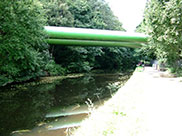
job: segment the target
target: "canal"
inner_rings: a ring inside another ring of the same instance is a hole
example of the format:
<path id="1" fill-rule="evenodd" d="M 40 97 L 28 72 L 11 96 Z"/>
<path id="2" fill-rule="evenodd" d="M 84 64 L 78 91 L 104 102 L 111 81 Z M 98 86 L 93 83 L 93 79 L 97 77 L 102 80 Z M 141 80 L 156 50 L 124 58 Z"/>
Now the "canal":
<path id="1" fill-rule="evenodd" d="M 25 86 L 0 88 L 0 103 L 1 107 L 0 118 L 0 136 L 52 136 L 50 135 L 59 136 L 66 136 L 69 132 L 69 128 L 78 127 L 82 120 L 89 116 L 90 112 L 101 105 L 115 93 L 129 78 L 131 74 L 107 73 L 109 74 L 87 74 L 83 76 L 79 77 L 70 77 L 58 80 L 52 83 L 31 85 Z"/>

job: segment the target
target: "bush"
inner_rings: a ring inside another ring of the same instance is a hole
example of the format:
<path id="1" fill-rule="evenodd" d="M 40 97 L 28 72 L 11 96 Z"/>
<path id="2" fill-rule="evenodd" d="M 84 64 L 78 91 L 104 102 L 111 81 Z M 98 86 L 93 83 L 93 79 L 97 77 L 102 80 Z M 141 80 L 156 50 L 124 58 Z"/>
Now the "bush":
<path id="1" fill-rule="evenodd" d="M 43 26 L 44 26 L 46 22 L 43 9 L 41 3 L 36 0 L 30 0 L 22 1 L 18 0 L 8 1 L 2 0 L 0 3 L 0 59 L 0 76 L 1 82 L 0 86 L 9 83 L 22 81 L 37 77 L 43 75 L 44 61 L 43 63 L 44 58 L 42 57 L 43 53 L 47 50 L 47 45 L 44 40 L 45 38 L 44 30 Z"/>
<path id="2" fill-rule="evenodd" d="M 168 64 L 168 67 L 174 69 L 171 71 L 179 71 L 181 66 L 177 64 L 182 60 L 182 31 L 182 2 L 181 0 L 150 0 L 148 4 L 145 13 L 145 18 L 143 24 L 147 33 L 147 34 L 151 36 L 149 40 L 150 40 L 150 48 L 153 49 L 158 59 L 163 62 Z"/>
<path id="3" fill-rule="evenodd" d="M 46 64 L 45 69 L 46 70 L 48 75 L 56 76 L 59 75 L 64 75 L 66 73 L 66 69 L 62 67 L 60 66 L 62 65 L 57 64 L 52 60 L 50 61 L 48 61 L 50 62 Z"/>

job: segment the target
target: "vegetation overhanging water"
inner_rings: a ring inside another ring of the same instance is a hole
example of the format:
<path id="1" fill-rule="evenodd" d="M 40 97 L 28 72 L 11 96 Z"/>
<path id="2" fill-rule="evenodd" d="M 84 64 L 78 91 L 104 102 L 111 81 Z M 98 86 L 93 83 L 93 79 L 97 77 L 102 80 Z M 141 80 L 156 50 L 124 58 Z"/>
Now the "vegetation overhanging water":
<path id="1" fill-rule="evenodd" d="M 111 73 L 109 74 L 90 74 L 83 76 L 64 78 L 62 78 L 53 83 L 42 84 L 31 86 L 23 86 L 16 88 L 5 88 L 0 91 L 0 95 L 1 99 L 0 102 L 1 106 L 0 119 L 0 135 L 7 136 L 11 134 L 16 134 L 19 132 L 24 133 L 28 133 L 33 128 L 37 126 L 41 126 L 60 118 L 57 114 L 55 109 L 59 109 L 59 111 L 63 109 L 72 105 L 82 105 L 86 103 L 84 102 L 90 100 L 93 102 L 102 100 L 109 97 L 129 78 L 129 74 L 120 74 L 116 73 L 116 74 Z M 53 114 L 52 119 L 48 113 L 49 113 Z M 71 119 L 74 120 L 74 118 Z"/>

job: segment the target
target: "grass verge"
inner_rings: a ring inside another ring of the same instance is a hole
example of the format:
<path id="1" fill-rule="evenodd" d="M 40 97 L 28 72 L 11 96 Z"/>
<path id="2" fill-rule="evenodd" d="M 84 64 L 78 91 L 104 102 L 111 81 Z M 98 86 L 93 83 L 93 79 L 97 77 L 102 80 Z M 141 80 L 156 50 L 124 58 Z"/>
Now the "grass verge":
<path id="1" fill-rule="evenodd" d="M 144 133 L 146 132 L 145 128 L 144 128 L 140 126 L 144 126 L 145 123 L 143 119 L 145 115 L 141 112 L 140 107 L 141 106 L 143 102 L 142 91 L 140 90 L 133 89 L 134 84 L 136 79 L 135 72 L 134 74 L 123 87 L 119 89 L 119 90 L 110 100 L 106 101 L 104 105 L 97 109 L 92 111 L 90 117 L 83 121 L 81 125 L 78 129 L 74 130 L 70 136 L 138 136 L 145 135 Z"/>

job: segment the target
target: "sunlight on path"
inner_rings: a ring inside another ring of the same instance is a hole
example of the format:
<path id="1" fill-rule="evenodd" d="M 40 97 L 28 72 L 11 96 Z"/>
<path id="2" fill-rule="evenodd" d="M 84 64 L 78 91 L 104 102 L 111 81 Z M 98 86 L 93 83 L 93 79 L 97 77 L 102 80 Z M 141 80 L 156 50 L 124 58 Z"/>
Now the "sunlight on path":
<path id="1" fill-rule="evenodd" d="M 129 81 L 127 85 L 126 83 L 125 89 L 127 92 L 128 97 L 133 97 L 134 102 L 134 107 L 136 107 L 136 111 L 140 114 L 137 118 L 143 120 L 144 124 L 141 124 L 145 126 L 137 126 L 140 127 L 146 130 L 145 136 L 177 136 L 181 136 L 182 134 L 182 129 L 181 131 L 182 123 L 182 112 L 181 108 L 182 100 L 182 82 L 180 82 L 179 78 L 162 78 L 160 75 L 163 73 L 152 69 L 153 68 L 147 67 L 144 72 L 135 72 L 131 79 Z M 140 104 L 139 101 L 143 101 Z M 132 111 L 128 111 L 129 113 Z M 138 130 L 139 132 L 142 130 Z M 128 92 L 130 91 L 131 93 Z"/>
<path id="2" fill-rule="evenodd" d="M 156 70 L 154 70 L 150 67 L 146 67 L 143 72 L 139 72 L 135 71 L 133 75 L 129 80 L 113 97 L 113 98 L 106 102 L 104 106 L 100 108 L 92 114 L 90 118 L 83 123 L 81 128 L 75 133 L 75 135 L 90 136 L 99 136 L 103 135 L 116 136 L 182 136 L 182 112 L 181 108 L 182 100 L 182 78 L 164 78 L 160 76 L 164 72 L 159 72 Z M 113 111 L 114 113 L 116 109 L 117 113 L 117 116 L 113 116 Z M 118 116 L 118 112 L 119 113 L 124 116 Z M 87 130 L 86 132 L 83 130 Z"/>
<path id="3" fill-rule="evenodd" d="M 182 128 L 182 111 L 181 107 L 182 101 L 182 82 L 180 82 L 179 78 L 161 78 L 159 72 L 153 71 L 149 68 L 144 72 L 145 78 L 145 84 L 144 88 L 147 88 L 144 93 L 147 100 L 146 103 L 147 107 L 143 110 L 147 113 L 148 117 L 148 125 L 149 131 L 148 136 L 173 136 L 171 135 L 180 136 L 182 135 L 181 126 Z"/>

